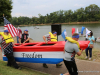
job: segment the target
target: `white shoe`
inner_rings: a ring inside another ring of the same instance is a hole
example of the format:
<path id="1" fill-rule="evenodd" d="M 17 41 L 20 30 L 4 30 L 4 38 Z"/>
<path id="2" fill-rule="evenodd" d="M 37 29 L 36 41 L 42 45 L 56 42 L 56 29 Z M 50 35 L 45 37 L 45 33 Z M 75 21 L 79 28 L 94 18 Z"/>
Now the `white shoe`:
<path id="1" fill-rule="evenodd" d="M 84 57 L 87 59 L 88 59 L 88 56 Z"/>
<path id="2" fill-rule="evenodd" d="M 88 59 L 91 60 L 91 58 Z"/>

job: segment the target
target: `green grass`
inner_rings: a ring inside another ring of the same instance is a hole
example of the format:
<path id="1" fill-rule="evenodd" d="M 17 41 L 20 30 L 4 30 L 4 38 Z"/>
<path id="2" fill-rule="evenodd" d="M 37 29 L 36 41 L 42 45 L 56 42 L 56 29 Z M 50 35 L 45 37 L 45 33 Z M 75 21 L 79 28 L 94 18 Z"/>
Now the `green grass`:
<path id="1" fill-rule="evenodd" d="M 94 61 L 94 60 L 98 62 L 100 62 L 100 49 L 97 49 L 93 48 L 92 53 L 92 60 L 90 61 Z M 89 60 L 84 58 L 86 57 L 85 51 L 86 50 L 84 50 L 81 55 L 81 56 L 76 55 L 75 57 L 78 59 L 85 60 Z"/>
<path id="2" fill-rule="evenodd" d="M 21 70 L 15 69 L 16 68 L 6 66 L 7 64 L 8 63 L 1 60 L 0 61 L 0 75 L 48 75 L 50 74 L 45 74 L 40 72 L 34 71 L 30 69 L 24 67 L 23 66 Z"/>

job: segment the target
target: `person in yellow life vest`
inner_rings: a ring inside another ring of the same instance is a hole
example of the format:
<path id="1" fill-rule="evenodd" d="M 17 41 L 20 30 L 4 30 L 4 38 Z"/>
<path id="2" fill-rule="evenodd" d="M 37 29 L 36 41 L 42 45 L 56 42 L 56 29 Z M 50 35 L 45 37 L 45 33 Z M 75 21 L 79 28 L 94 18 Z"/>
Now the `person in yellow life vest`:
<path id="1" fill-rule="evenodd" d="M 14 44 L 12 42 L 14 41 L 12 37 L 8 31 L 9 30 L 4 30 L 4 32 L 0 32 L 0 36 L 1 34 L 2 38 L 0 38 L 0 40 L 2 52 L 4 52 L 5 56 L 9 59 L 8 60 L 7 66 L 12 66 L 17 69 L 21 69 L 17 64 L 13 55 L 13 48 Z"/>
<path id="2" fill-rule="evenodd" d="M 48 42 L 57 42 L 57 32 L 56 31 L 52 31 L 52 32 L 53 33 L 49 32 L 50 33 L 43 36 L 43 39 L 47 45 Z M 48 68 L 48 67 L 44 62 L 43 65 L 44 68 Z M 62 66 L 62 64 L 56 64 L 56 67 L 58 67 Z M 47 37 L 47 41 L 46 39 Z"/>
<path id="3" fill-rule="evenodd" d="M 51 32 L 53 33 L 49 32 L 50 33 L 43 36 L 43 41 L 44 39 L 45 43 L 50 42 L 56 42 L 57 40 L 57 32 L 55 31 Z M 46 39 L 47 37 L 47 41 Z"/>

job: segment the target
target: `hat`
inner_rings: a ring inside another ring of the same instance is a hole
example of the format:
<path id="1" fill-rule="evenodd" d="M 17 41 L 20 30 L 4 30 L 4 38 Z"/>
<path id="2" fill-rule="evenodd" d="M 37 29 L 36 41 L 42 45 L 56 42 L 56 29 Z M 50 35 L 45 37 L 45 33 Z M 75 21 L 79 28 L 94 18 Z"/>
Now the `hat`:
<path id="1" fill-rule="evenodd" d="M 8 30 L 4 30 L 4 32 L 10 32 Z"/>
<path id="2" fill-rule="evenodd" d="M 29 31 L 27 29 L 23 31 Z"/>

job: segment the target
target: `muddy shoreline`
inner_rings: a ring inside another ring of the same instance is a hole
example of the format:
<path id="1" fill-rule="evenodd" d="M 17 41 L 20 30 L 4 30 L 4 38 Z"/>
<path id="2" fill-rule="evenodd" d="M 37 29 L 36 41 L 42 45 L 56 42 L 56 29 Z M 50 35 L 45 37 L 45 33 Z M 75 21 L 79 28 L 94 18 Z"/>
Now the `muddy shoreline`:
<path id="1" fill-rule="evenodd" d="M 99 24 L 100 22 L 100 21 L 92 21 L 94 22 L 90 21 L 92 22 L 74 22 L 62 23 L 53 23 L 56 24 L 67 25 L 80 24 Z M 52 25 L 52 23 L 48 23 L 46 24 L 36 24 L 24 25 L 13 25 L 16 26 L 30 26 L 43 25 Z M 4 27 L 5 26 L 0 26 L 0 27 Z"/>

